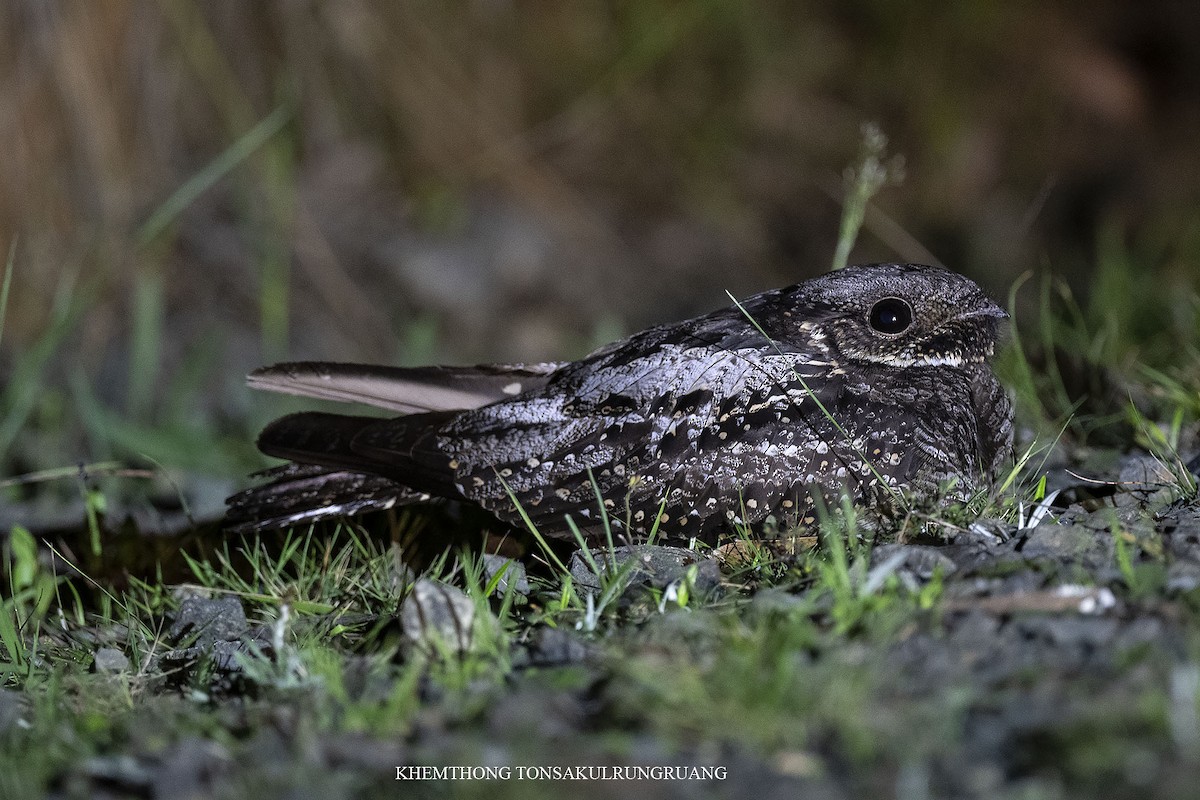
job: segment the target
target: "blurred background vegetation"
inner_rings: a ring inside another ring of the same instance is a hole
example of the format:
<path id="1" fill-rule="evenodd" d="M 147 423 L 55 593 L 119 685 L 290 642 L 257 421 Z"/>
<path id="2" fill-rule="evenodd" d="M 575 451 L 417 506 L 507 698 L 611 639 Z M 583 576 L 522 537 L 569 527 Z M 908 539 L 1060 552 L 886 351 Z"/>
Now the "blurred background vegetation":
<path id="1" fill-rule="evenodd" d="M 485 0 L 439 2 L 116 0 L 53 3 L 15 0 L 0 5 L 0 244 L 10 256 L 11 282 L 0 348 L 0 477 L 134 455 L 185 473 L 196 507 L 213 514 L 242 471 L 256 465 L 251 431 L 279 407 L 248 395 L 241 378 L 253 366 L 287 357 L 406 363 L 573 357 L 618 334 L 727 304 L 726 289 L 740 296 L 825 272 L 837 241 L 844 168 L 857 158 L 862 123 L 876 121 L 905 160 L 905 181 L 877 195 L 851 260 L 932 260 L 970 274 L 1001 300 L 1027 270 L 1058 276 L 1063 284 L 1026 283 L 1017 307 L 1071 318 L 1075 338 L 1040 335 L 1043 360 L 1087 395 L 1098 372 L 1144 362 L 1167 371 L 1196 358 L 1200 226 L 1200 6 L 1173 0 L 931 3 L 884 0 L 649 0 L 548 4 Z M 28 523 L 37 482 L 8 486 L 7 512 Z M 1057 414 L 1081 402 L 1067 390 Z"/>

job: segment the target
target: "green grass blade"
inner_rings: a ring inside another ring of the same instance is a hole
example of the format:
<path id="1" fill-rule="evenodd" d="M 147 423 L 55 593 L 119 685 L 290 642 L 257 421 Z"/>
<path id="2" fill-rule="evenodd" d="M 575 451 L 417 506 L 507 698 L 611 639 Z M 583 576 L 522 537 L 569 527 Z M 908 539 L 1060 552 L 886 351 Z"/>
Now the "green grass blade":
<path id="1" fill-rule="evenodd" d="M 2 285 L 0 285 L 0 342 L 2 342 L 3 333 L 5 324 L 6 313 L 13 271 L 16 246 L 16 240 L 11 243 L 5 267 Z"/>
<path id="2" fill-rule="evenodd" d="M 0 387 L 0 460 L 5 456 L 42 397 L 44 384 L 44 374 L 76 322 L 80 311 L 88 303 L 75 296 L 73 284 L 68 283 L 59 288 L 51 315 L 51 321 L 45 333 L 25 352 L 17 359 L 5 384 Z"/>
<path id="3" fill-rule="evenodd" d="M 497 473 L 497 477 L 505 488 L 506 492 L 526 527 L 534 538 L 540 548 L 550 561 L 565 575 L 569 574 L 569 570 L 558 557 L 532 520 L 506 481 Z"/>
<path id="4" fill-rule="evenodd" d="M 875 123 L 866 123 L 861 128 L 862 141 L 859 160 L 856 166 L 847 169 L 845 174 L 846 188 L 838 240 L 832 266 L 832 270 L 839 270 L 847 266 L 850 253 L 856 241 L 864 221 L 867 207 L 872 197 L 886 185 L 899 183 L 903 178 L 903 159 L 898 157 L 885 161 L 887 138 Z"/>
<path id="5" fill-rule="evenodd" d="M 161 235 L 190 204 L 280 131 L 292 116 L 291 106 L 281 105 L 231 145 L 201 170 L 186 181 L 162 204 L 138 230 L 136 240 L 139 246 L 145 246 Z"/>
<path id="6" fill-rule="evenodd" d="M 149 415 L 159 380 L 164 309 L 161 277 L 156 275 L 144 276 L 135 284 L 133 311 L 131 323 L 132 329 L 127 386 L 126 408 L 129 415 L 135 418 L 144 418 Z"/>

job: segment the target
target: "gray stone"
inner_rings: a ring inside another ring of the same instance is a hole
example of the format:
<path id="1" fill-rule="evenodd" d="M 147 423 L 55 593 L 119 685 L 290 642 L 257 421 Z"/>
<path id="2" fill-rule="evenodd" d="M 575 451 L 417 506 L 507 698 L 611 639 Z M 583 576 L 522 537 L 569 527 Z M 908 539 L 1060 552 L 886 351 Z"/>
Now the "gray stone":
<path id="1" fill-rule="evenodd" d="M 1092 568 L 1109 565 L 1113 556 L 1113 540 L 1111 534 L 1082 525 L 1063 525 L 1050 523 L 1040 525 L 1028 533 L 1020 552 L 1027 559 L 1049 559 L 1066 563 L 1076 563 Z"/>
<path id="2" fill-rule="evenodd" d="M 944 578 L 955 573 L 958 568 L 955 562 L 945 554 L 944 548 L 924 545 L 911 545 L 890 543 L 880 545 L 874 548 L 871 554 L 871 563 L 872 569 L 897 557 L 902 559 L 896 569 L 905 571 L 920 581 L 928 581 L 939 571 Z"/>
<path id="3" fill-rule="evenodd" d="M 592 557 L 606 577 L 625 571 L 626 588 L 648 586 L 658 589 L 664 589 L 673 583 L 685 579 L 693 564 L 697 567 L 694 589 L 702 595 L 711 592 L 719 586 L 721 578 L 720 567 L 715 559 L 685 548 L 649 545 L 615 547 L 611 554 L 600 547 L 591 551 Z M 569 569 L 577 587 L 584 591 L 600 592 L 603 583 L 581 551 L 576 551 L 571 557 Z"/>
<path id="4" fill-rule="evenodd" d="M 104 647 L 97 650 L 94 655 L 93 667 L 97 673 L 117 673 L 129 671 L 129 660 L 122 651 L 114 648 Z"/>
<path id="5" fill-rule="evenodd" d="M 1119 630 L 1120 621 L 1112 617 L 1103 616 L 1065 615 L 1034 615 L 1017 618 L 1015 624 L 1025 637 L 1040 639 L 1059 648 L 1087 648 L 1092 651 L 1107 648 L 1114 640 Z"/>
<path id="6" fill-rule="evenodd" d="M 1166 485 L 1173 485 L 1177 477 L 1158 459 L 1149 455 L 1138 455 L 1126 458 L 1121 465 L 1118 481 L 1127 491 L 1154 492 Z"/>
<path id="7" fill-rule="evenodd" d="M 250 644 L 246 641 L 236 641 L 228 640 L 215 643 L 210 651 L 214 668 L 221 673 L 240 673 L 243 665 L 239 659 L 241 655 L 250 652 Z"/>
<path id="8" fill-rule="evenodd" d="M 210 648 L 215 642 L 239 639 L 250 627 L 240 601 L 235 597 L 226 596 L 211 599 L 196 597 L 190 597 L 183 600 L 169 630 L 169 636 L 175 643 L 187 638 L 192 646 Z"/>
<path id="9" fill-rule="evenodd" d="M 5 733 L 22 719 L 26 712 L 26 700 L 24 695 L 16 691 L 0 687 L 0 734 Z"/>
<path id="10" fill-rule="evenodd" d="M 1162 518 L 1162 529 L 1169 532 L 1166 538 L 1171 554 L 1181 559 L 1200 564 L 1200 501 L 1194 500 L 1190 502 L 1178 501 Z"/>
<path id="11" fill-rule="evenodd" d="M 573 632 L 560 628 L 541 627 L 537 629 L 526 650 L 529 663 L 535 666 L 561 666 L 585 661 L 598 655 L 598 650 Z"/>
<path id="12" fill-rule="evenodd" d="M 1169 502 L 1179 496 L 1179 478 L 1162 462 L 1150 455 L 1128 456 L 1121 466 L 1118 482 L 1120 488 L 1114 499 L 1115 505 L 1119 508 L 1157 507 Z"/>
<path id="13" fill-rule="evenodd" d="M 476 607 L 472 599 L 459 589 L 427 579 L 419 579 L 399 609 L 401 626 L 408 640 L 423 648 L 434 649 L 436 641 L 456 652 L 469 650 L 473 641 Z"/>
<path id="14" fill-rule="evenodd" d="M 496 596 L 504 596 L 508 590 L 508 586 L 512 585 L 514 594 L 528 596 L 530 589 L 524 564 L 516 560 L 493 554 L 485 554 L 483 558 L 484 564 L 484 585 L 490 584 L 498 573 L 503 573 L 497 583 L 495 591 Z"/>
<path id="15" fill-rule="evenodd" d="M 171 745 L 161 757 L 158 767 L 153 773 L 151 782 L 153 798 L 197 798 L 211 796 L 218 779 L 233 769 L 233 760 L 224 746 L 217 742 L 196 737 L 187 737 Z"/>
<path id="16" fill-rule="evenodd" d="M 573 692 L 551 689 L 539 681 L 520 686 L 515 691 L 500 698 L 490 710 L 488 724 L 494 736 L 533 735 L 543 739 L 557 739 L 578 735 L 587 717 L 585 710 L 579 698 Z"/>
<path id="17" fill-rule="evenodd" d="M 1190 592 L 1200 587 L 1200 564 L 1188 561 L 1176 561 L 1167 567 L 1166 578 L 1166 589 L 1173 592 Z"/>

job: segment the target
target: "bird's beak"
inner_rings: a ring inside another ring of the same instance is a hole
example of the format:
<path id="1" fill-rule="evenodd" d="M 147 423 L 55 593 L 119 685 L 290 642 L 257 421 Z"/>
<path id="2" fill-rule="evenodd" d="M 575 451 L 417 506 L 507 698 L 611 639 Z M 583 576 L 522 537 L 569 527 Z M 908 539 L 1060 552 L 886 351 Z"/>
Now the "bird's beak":
<path id="1" fill-rule="evenodd" d="M 1010 316 L 1005 310 L 993 301 L 984 297 L 976 310 L 975 310 L 968 316 L 975 316 L 990 317 L 1000 319 L 1006 319 Z"/>

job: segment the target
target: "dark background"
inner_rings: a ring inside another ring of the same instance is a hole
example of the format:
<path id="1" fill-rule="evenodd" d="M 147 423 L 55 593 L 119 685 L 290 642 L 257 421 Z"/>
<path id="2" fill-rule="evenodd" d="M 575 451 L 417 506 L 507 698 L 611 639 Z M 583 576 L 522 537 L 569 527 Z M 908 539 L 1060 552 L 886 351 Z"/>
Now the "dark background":
<path id="1" fill-rule="evenodd" d="M 27 423 L 48 425 L 87 403 L 148 423 L 172 413 L 224 429 L 254 406 L 240 379 L 254 365 L 287 357 L 411 362 L 574 357 L 621 333 L 725 305 L 727 289 L 740 297 L 828 270 L 838 234 L 843 170 L 857 158 L 862 123 L 876 121 L 905 160 L 906 180 L 878 194 L 851 260 L 936 260 L 973 276 L 1003 303 L 1017 276 L 1029 270 L 1063 276 L 1085 306 L 1098 262 L 1119 263 L 1120 297 L 1134 304 L 1145 286 L 1194 298 L 1200 263 L 1200 5 L 1182 2 L 775 2 L 275 2 L 168 0 L 47 3 L 19 0 L 0 5 L 0 247 L 13 249 L 13 284 L 0 352 L 0 375 L 10 374 L 64 317 Z M 76 450 L 36 448 L 27 441 L 12 470 L 73 462 Z M 222 158 L 264 120 L 276 131 L 245 157 Z M 179 209 L 165 205 L 183 186 L 203 189 Z M 1124 314 L 1155 324 L 1153 308 Z"/>

